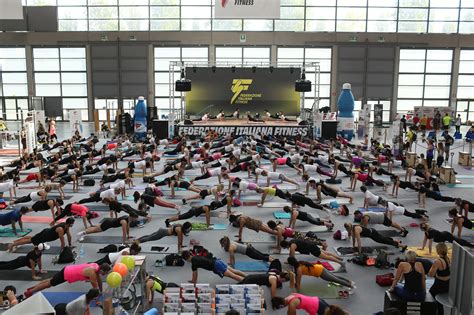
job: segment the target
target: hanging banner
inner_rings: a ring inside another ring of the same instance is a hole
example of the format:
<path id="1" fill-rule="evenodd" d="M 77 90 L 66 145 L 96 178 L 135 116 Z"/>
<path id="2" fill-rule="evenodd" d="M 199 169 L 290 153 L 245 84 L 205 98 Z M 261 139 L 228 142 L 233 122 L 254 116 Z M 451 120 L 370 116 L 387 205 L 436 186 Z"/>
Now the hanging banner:
<path id="1" fill-rule="evenodd" d="M 383 105 L 381 104 L 375 104 L 374 107 L 374 127 L 379 127 L 379 128 L 383 126 Z"/>
<path id="2" fill-rule="evenodd" d="M 369 126 L 370 122 L 371 106 L 370 104 L 362 104 L 361 111 L 360 109 L 359 116 L 359 121 L 357 133 L 358 133 L 358 137 L 362 138 L 363 137 L 367 134 L 368 134 Z"/>
<path id="3" fill-rule="evenodd" d="M 44 129 L 45 128 L 46 130 L 45 125 L 45 114 L 44 110 L 34 110 L 34 114 L 35 120 L 34 122 L 36 126 L 36 131 L 38 131 L 39 125 L 41 123 Z"/>
<path id="4" fill-rule="evenodd" d="M 73 135 L 77 129 L 82 136 L 83 132 L 82 119 L 81 113 L 81 110 L 70 110 L 69 113 L 69 119 L 71 131 L 71 132 Z"/>
<path id="5" fill-rule="evenodd" d="M 216 0 L 215 9 L 215 17 L 219 19 L 231 19 L 236 18 L 243 19 L 241 18 L 250 19 L 280 19 L 280 0 Z"/>

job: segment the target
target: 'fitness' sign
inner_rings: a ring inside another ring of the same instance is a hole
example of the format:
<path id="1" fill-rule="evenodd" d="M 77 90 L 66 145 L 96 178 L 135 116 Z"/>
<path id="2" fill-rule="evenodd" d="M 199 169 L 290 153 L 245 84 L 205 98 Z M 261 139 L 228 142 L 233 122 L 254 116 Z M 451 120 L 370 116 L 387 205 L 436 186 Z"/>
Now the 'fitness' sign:
<path id="1" fill-rule="evenodd" d="M 179 134 L 184 133 L 190 135 L 200 135 L 210 130 L 214 130 L 219 134 L 229 134 L 233 133 L 237 136 L 248 135 L 255 135 L 259 133 L 264 135 L 285 136 L 295 136 L 299 135 L 306 136 L 310 134 L 309 129 L 311 127 L 303 126 L 288 127 L 266 126 L 177 126 Z"/>

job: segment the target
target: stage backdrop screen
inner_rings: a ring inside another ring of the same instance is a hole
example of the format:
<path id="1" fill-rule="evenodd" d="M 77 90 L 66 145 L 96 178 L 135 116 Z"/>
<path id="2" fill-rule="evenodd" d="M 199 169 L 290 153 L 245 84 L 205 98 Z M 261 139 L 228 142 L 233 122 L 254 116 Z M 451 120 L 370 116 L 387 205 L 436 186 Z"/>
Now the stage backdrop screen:
<path id="1" fill-rule="evenodd" d="M 192 81 L 192 90 L 186 94 L 186 114 L 202 116 L 206 112 L 216 115 L 222 109 L 228 115 L 232 114 L 236 108 L 240 109 L 241 116 L 245 115 L 248 110 L 254 116 L 258 111 L 262 116 L 266 108 L 273 114 L 281 110 L 285 115 L 295 116 L 299 115 L 300 107 L 300 93 L 295 91 L 295 81 L 300 78 L 300 69 L 278 68 L 256 68 L 255 72 L 250 68 L 216 68 L 214 72 L 212 68 L 188 67 L 186 71 L 186 77 Z"/>

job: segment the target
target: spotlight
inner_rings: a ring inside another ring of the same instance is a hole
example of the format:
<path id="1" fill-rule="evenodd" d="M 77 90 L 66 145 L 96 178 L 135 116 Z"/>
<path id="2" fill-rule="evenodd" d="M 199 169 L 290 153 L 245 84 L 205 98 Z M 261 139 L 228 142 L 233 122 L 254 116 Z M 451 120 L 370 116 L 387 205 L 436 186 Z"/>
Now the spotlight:
<path id="1" fill-rule="evenodd" d="M 180 80 L 177 80 L 175 83 L 175 90 L 178 92 L 186 92 L 191 91 L 191 81 L 186 79 L 185 76 L 185 71 L 183 67 L 181 70 L 180 76 Z"/>
<path id="2" fill-rule="evenodd" d="M 217 72 L 216 71 L 216 66 L 212 66 L 211 68 L 213 73 Z"/>
<path id="3" fill-rule="evenodd" d="M 303 68 L 302 70 L 301 79 L 297 80 L 295 83 L 295 91 L 298 92 L 310 92 L 312 87 L 311 85 L 311 81 L 307 80 L 306 81 L 305 69 Z"/>
<path id="4" fill-rule="evenodd" d="M 272 66 L 270 66 L 270 73 L 273 73 L 274 69 L 274 67 Z"/>
<path id="5" fill-rule="evenodd" d="M 197 71 L 197 69 L 194 65 L 193 70 L 193 72 L 196 73 Z"/>
<path id="6" fill-rule="evenodd" d="M 232 66 L 232 73 L 235 73 L 236 69 L 236 67 L 234 66 Z"/>
<path id="7" fill-rule="evenodd" d="M 256 68 L 254 65 L 252 68 L 252 72 L 255 73 L 256 72 Z"/>

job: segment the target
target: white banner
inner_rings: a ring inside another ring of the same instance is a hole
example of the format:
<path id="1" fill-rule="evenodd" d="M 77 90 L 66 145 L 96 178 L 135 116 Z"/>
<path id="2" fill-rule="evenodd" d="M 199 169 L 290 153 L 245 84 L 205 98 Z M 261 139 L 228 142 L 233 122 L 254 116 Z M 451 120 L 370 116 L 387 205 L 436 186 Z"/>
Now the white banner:
<path id="1" fill-rule="evenodd" d="M 47 130 L 47 128 L 45 125 L 45 114 L 44 110 L 35 110 L 34 113 L 35 120 L 34 122 L 36 127 L 36 131 L 38 131 L 39 125 L 40 122 L 42 124 L 44 129 Z"/>
<path id="2" fill-rule="evenodd" d="M 228 19 L 232 18 L 259 19 L 280 19 L 280 0 L 216 0 L 215 9 L 215 17 L 219 19 L 221 18 Z"/>
<path id="3" fill-rule="evenodd" d="M 73 135 L 77 129 L 82 136 L 83 132 L 81 111 L 81 110 L 69 110 L 69 119 L 71 131 L 71 132 Z"/>

